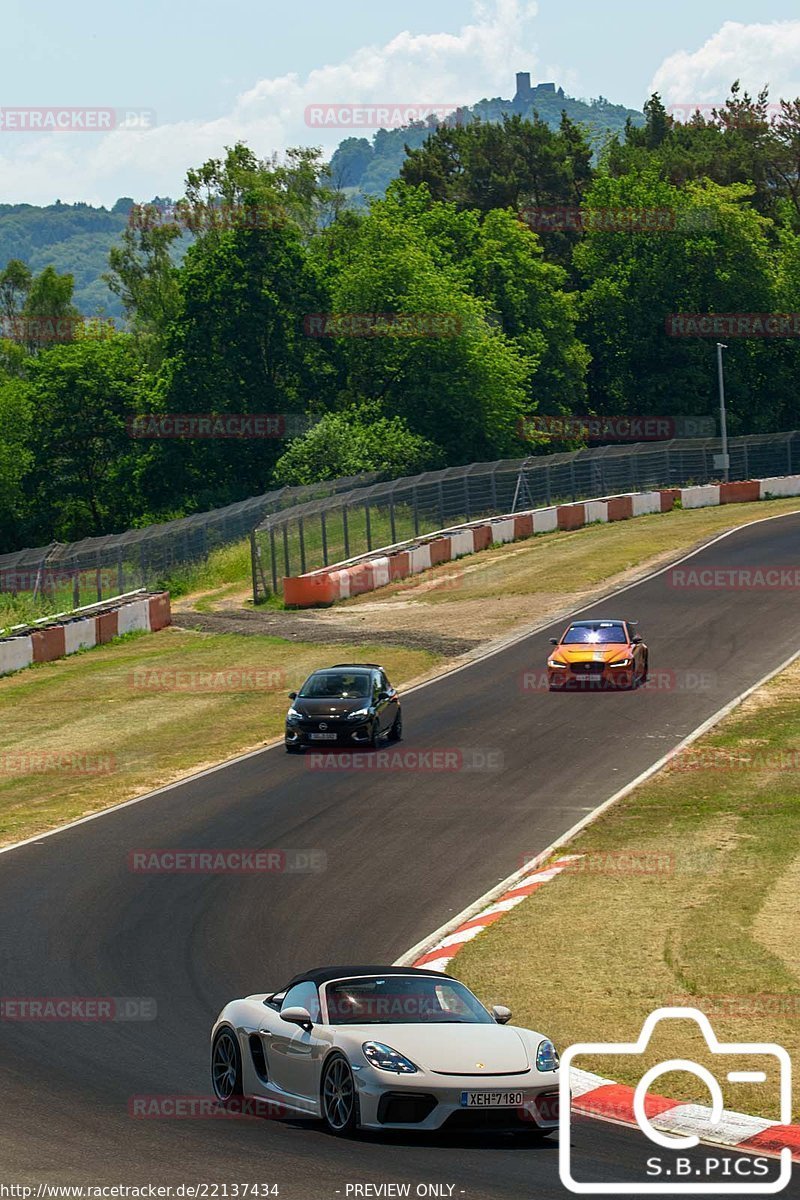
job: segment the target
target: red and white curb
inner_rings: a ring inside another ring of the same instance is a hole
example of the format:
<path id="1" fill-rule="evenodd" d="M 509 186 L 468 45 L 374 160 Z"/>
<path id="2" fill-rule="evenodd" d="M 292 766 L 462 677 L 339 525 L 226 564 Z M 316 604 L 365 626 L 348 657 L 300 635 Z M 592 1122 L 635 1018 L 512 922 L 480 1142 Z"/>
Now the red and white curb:
<path id="1" fill-rule="evenodd" d="M 562 872 L 569 864 L 582 856 L 571 855 L 560 859 L 545 869 L 538 869 L 521 878 L 495 901 L 439 941 L 410 965 L 417 967 L 425 966 L 430 969 L 443 971 L 465 943 L 471 940 L 538 889 Z"/>
<path id="2" fill-rule="evenodd" d="M 711 1108 L 648 1093 L 645 1103 L 645 1113 L 656 1130 L 681 1136 L 694 1135 L 703 1142 L 737 1149 L 751 1153 L 778 1157 L 783 1147 L 791 1148 L 793 1160 L 800 1161 L 800 1125 L 788 1125 L 724 1109 L 720 1122 L 711 1123 Z M 462 947 L 536 891 L 580 859 L 581 855 L 562 856 L 547 867 L 533 870 L 516 881 L 496 899 L 436 942 L 407 965 L 445 971 Z M 634 1088 L 571 1066 L 572 1112 L 638 1128 L 633 1110 Z"/>

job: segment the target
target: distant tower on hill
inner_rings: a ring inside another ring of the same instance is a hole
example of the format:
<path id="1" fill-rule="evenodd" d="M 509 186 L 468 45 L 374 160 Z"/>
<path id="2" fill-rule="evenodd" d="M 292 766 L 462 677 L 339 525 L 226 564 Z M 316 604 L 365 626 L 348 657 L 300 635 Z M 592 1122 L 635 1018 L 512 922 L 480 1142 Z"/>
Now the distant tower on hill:
<path id="1" fill-rule="evenodd" d="M 516 91 L 513 101 L 514 107 L 525 108 L 538 98 L 544 98 L 548 96 L 564 97 L 563 87 L 556 89 L 555 82 L 540 83 L 534 86 L 531 85 L 531 77 L 529 72 L 516 72 Z"/>

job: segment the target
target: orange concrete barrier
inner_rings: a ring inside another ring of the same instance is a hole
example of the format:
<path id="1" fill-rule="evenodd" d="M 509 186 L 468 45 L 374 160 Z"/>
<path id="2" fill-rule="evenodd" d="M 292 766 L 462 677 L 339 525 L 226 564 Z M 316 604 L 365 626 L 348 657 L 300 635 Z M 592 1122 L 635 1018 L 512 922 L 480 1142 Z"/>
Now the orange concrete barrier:
<path id="1" fill-rule="evenodd" d="M 661 505 L 661 512 L 668 512 L 673 510 L 675 501 L 680 495 L 681 489 L 660 489 Z"/>
<path id="2" fill-rule="evenodd" d="M 633 517 L 633 500 L 632 496 L 611 497 L 607 502 L 608 517 L 608 521 L 626 520 Z"/>
<path id="3" fill-rule="evenodd" d="M 562 505 L 558 506 L 557 511 L 558 529 L 563 530 L 573 530 L 583 527 L 585 523 L 585 511 L 583 503 L 569 505 Z"/>
<path id="4" fill-rule="evenodd" d="M 389 556 L 389 562 L 390 580 L 402 579 L 407 577 L 409 573 L 409 552 L 399 551 L 394 554 Z"/>
<path id="5" fill-rule="evenodd" d="M 492 545 L 492 529 L 491 525 L 481 525 L 473 528 L 474 550 L 476 552 L 487 549 Z"/>
<path id="6" fill-rule="evenodd" d="M 284 593 L 284 602 L 288 605 L 298 607 L 304 607 L 331 603 L 338 598 L 338 590 L 328 573 L 290 578 L 284 578 L 283 583 Z"/>
<path id="7" fill-rule="evenodd" d="M 532 514 L 523 514 L 525 515 L 514 516 L 514 531 L 515 539 L 525 538 L 533 535 L 533 518 Z"/>
<path id="8" fill-rule="evenodd" d="M 756 501 L 760 499 L 760 481 L 744 481 L 724 483 L 720 483 L 720 504 Z"/>
<path id="9" fill-rule="evenodd" d="M 51 661 L 65 656 L 66 651 L 64 627 L 59 625 L 42 628 L 31 633 L 31 638 L 34 662 L 44 662 Z"/>
<path id="10" fill-rule="evenodd" d="M 348 568 L 348 573 L 350 584 L 350 595 L 358 595 L 373 590 L 374 584 L 373 569 L 371 563 L 364 563 Z"/>
<path id="11" fill-rule="evenodd" d="M 170 596 L 168 592 L 164 592 L 149 598 L 149 622 L 151 631 L 158 631 L 170 625 L 171 621 Z"/>
<path id="12" fill-rule="evenodd" d="M 449 537 L 441 537 L 432 540 L 429 544 L 431 559 L 431 566 L 451 561 L 451 546 Z"/>
<path id="13" fill-rule="evenodd" d="M 96 644 L 102 644 L 111 641 L 118 633 L 118 615 L 116 610 L 99 614 L 95 617 L 96 625 Z"/>

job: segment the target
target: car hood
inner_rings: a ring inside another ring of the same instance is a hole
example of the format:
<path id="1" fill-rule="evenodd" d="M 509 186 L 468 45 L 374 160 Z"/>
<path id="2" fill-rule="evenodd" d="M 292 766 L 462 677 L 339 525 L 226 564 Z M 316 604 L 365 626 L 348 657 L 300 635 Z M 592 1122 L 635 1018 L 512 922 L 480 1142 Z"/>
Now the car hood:
<path id="1" fill-rule="evenodd" d="M 443 1074 L 486 1075 L 527 1071 L 533 1065 L 522 1030 L 513 1027 L 490 1024 L 451 1024 L 443 1023 L 409 1024 L 390 1023 L 385 1025 L 367 1024 L 357 1027 L 337 1027 L 337 1032 L 346 1030 L 346 1036 L 359 1044 L 369 1040 L 380 1041 L 406 1056 L 420 1068 Z"/>
<path id="2" fill-rule="evenodd" d="M 299 698 L 292 703 L 295 710 L 307 716 L 323 719 L 327 716 L 340 717 L 370 706 L 369 696 L 344 699 L 311 699 Z"/>
<path id="3" fill-rule="evenodd" d="M 602 645 L 588 644 L 553 647 L 552 657 L 568 663 L 592 661 L 607 662 L 613 661 L 631 654 L 632 648 L 628 643 L 607 643 Z"/>

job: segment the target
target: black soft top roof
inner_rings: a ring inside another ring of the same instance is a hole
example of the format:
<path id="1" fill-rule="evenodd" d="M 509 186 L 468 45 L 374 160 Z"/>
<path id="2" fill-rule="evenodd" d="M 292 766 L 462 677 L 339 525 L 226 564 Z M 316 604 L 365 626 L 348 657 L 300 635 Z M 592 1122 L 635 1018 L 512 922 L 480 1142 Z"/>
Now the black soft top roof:
<path id="1" fill-rule="evenodd" d="M 433 976 L 439 978 L 451 978 L 444 973 L 423 968 L 399 967 L 383 965 L 357 965 L 347 966 L 318 967 L 297 975 L 285 985 L 284 991 L 299 983 L 309 981 L 314 983 L 318 986 L 331 980 L 351 978 L 359 976 L 384 976 L 391 975 L 414 976 Z"/>

